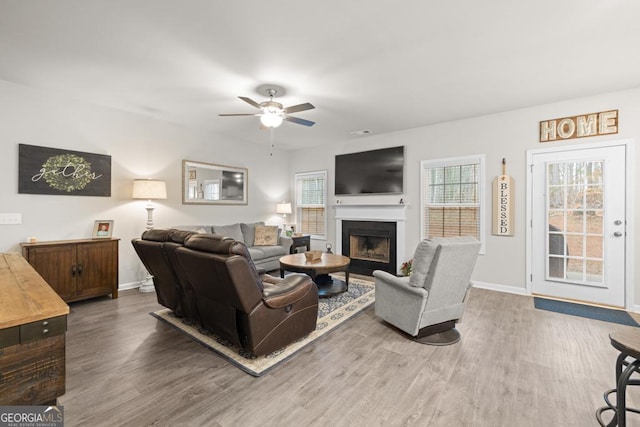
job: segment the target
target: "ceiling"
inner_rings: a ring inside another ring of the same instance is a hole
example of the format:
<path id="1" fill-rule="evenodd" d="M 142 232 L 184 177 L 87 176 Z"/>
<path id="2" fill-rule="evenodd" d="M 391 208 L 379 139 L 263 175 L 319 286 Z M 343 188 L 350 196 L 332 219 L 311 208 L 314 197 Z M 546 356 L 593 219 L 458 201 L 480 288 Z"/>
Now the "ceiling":
<path id="1" fill-rule="evenodd" d="M 245 95 L 259 102 L 266 99 L 255 91 L 260 84 L 273 83 L 286 87 L 286 95 L 276 100 L 287 106 L 310 101 L 317 109 L 293 114 L 318 123 L 310 128 L 286 122 L 275 130 L 276 146 L 286 149 L 304 148 L 351 138 L 350 132 L 366 129 L 377 134 L 640 86 L 640 2 L 634 0 L 439 1 L 425 0 L 350 2 L 342 0 L 305 1 L 297 0 L 261 1 L 165 0 L 71 0 L 43 1 L 3 0 L 0 4 L 0 79 L 46 90 L 56 94 L 205 130 L 239 141 L 263 143 L 269 139 L 269 131 L 260 131 L 257 117 L 218 117 L 218 113 L 240 113 L 257 111 L 236 97 Z"/>

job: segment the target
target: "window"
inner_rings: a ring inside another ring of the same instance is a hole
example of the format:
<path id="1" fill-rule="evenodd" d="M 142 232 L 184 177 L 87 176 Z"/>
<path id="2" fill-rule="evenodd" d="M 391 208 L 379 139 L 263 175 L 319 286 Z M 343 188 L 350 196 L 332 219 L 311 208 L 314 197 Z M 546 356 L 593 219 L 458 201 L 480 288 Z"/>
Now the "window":
<path id="1" fill-rule="evenodd" d="M 204 180 L 204 200 L 220 200 L 220 180 L 216 179 L 217 180 Z"/>
<path id="2" fill-rule="evenodd" d="M 484 155 L 473 156 L 426 161 L 421 161 L 421 182 L 422 200 L 421 205 L 422 225 L 421 234 L 422 238 L 439 237 L 447 237 L 471 235 L 484 243 L 484 237 L 482 193 L 484 177 Z"/>
<path id="3" fill-rule="evenodd" d="M 327 219 L 326 211 L 327 189 L 326 171 L 314 171 L 316 172 L 299 173 L 295 175 L 296 197 L 296 219 L 297 231 L 307 234 L 310 234 L 312 238 L 321 239 L 326 239 Z"/>

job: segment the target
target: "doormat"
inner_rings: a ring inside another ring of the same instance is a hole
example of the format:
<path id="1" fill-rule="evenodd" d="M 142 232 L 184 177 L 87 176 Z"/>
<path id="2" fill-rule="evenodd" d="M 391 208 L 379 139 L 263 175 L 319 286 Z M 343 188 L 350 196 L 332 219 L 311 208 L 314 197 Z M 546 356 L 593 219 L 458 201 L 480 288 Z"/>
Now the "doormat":
<path id="1" fill-rule="evenodd" d="M 589 305 L 574 303 L 543 298 L 534 297 L 534 308 L 565 314 L 587 318 L 630 326 L 639 327 L 640 325 L 626 311 L 593 306 Z"/>
<path id="2" fill-rule="evenodd" d="M 261 376 L 291 358 L 306 346 L 342 324 L 374 303 L 375 299 L 374 286 L 373 282 L 350 277 L 348 290 L 344 293 L 332 297 L 319 299 L 317 327 L 315 331 L 279 350 L 267 355 L 257 357 L 230 343 L 225 340 L 221 339 L 211 332 L 199 326 L 187 322 L 180 318 L 176 318 L 170 309 L 164 309 L 149 313 L 154 317 L 166 322 L 191 338 L 214 352 L 245 372 L 256 377 Z"/>

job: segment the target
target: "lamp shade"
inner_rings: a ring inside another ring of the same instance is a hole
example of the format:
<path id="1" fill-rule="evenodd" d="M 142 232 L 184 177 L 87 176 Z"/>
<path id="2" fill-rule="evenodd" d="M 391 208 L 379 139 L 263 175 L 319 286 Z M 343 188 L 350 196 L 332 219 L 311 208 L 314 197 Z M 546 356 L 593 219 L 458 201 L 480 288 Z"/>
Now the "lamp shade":
<path id="1" fill-rule="evenodd" d="M 166 183 L 165 181 L 148 179 L 135 179 L 133 185 L 133 192 L 132 199 L 145 199 L 149 200 L 158 199 L 167 199 Z"/>
<path id="2" fill-rule="evenodd" d="M 283 117 L 280 113 L 268 111 L 265 111 L 263 115 L 260 118 L 262 124 L 266 127 L 275 128 L 281 125 L 283 121 Z"/>
<path id="3" fill-rule="evenodd" d="M 276 213 L 281 214 L 291 214 L 292 212 L 291 203 L 285 202 L 281 202 L 283 203 L 278 203 L 276 207 Z"/>

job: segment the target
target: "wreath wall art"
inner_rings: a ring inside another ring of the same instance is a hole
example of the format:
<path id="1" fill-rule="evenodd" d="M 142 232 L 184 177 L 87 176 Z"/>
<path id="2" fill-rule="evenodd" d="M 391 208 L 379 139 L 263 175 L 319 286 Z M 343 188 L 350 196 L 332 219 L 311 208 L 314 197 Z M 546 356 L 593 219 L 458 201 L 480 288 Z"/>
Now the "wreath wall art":
<path id="1" fill-rule="evenodd" d="M 21 144 L 19 144 L 19 186 L 18 193 L 30 194 L 96 196 L 111 197 L 111 156 Z"/>

